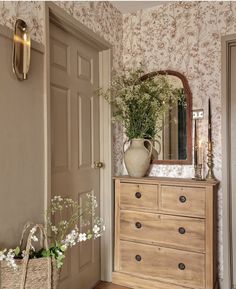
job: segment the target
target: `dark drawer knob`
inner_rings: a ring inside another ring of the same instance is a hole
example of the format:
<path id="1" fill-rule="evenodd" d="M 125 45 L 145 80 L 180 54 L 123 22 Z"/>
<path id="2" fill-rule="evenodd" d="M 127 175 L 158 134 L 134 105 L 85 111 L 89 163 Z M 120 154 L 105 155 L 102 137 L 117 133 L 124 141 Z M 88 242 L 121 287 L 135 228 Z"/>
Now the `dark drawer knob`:
<path id="1" fill-rule="evenodd" d="M 140 229 L 142 226 L 143 225 L 139 222 L 136 222 L 135 224 L 136 228 Z"/>
<path id="2" fill-rule="evenodd" d="M 180 227 L 178 230 L 180 234 L 185 234 L 186 230 L 184 229 L 186 228 Z"/>
<path id="3" fill-rule="evenodd" d="M 181 270 L 185 270 L 185 264 L 183 263 L 179 263 L 178 266 L 179 269 Z"/>
<path id="4" fill-rule="evenodd" d="M 136 255 L 135 257 L 136 261 L 140 262 L 142 259 L 140 255 Z"/>
<path id="5" fill-rule="evenodd" d="M 140 197 L 142 196 L 140 192 L 136 192 L 135 195 L 136 198 L 138 199 L 142 198 Z"/>
<path id="6" fill-rule="evenodd" d="M 187 200 L 185 196 L 181 196 L 180 195 L 179 200 L 181 203 L 185 203 L 186 201 Z"/>

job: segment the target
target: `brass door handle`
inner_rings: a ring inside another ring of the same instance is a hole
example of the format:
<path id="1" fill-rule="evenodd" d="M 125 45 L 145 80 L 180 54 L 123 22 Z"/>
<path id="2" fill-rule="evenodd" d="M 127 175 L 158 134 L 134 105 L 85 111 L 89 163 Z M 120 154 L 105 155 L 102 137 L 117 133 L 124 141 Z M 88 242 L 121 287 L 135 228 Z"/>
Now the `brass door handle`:
<path id="1" fill-rule="evenodd" d="M 95 170 L 96 169 L 103 168 L 104 167 L 104 163 L 99 161 L 100 162 L 96 162 L 95 160 L 94 165 Z"/>

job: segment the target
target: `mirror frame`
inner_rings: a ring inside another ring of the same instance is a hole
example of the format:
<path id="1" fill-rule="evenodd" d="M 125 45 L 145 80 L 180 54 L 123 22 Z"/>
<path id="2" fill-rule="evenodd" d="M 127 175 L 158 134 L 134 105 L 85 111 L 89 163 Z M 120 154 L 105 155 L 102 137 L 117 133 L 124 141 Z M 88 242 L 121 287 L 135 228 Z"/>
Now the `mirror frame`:
<path id="1" fill-rule="evenodd" d="M 183 84 L 183 88 L 186 95 L 187 107 L 187 137 L 187 159 L 185 160 L 153 160 L 152 163 L 155 164 L 177 165 L 191 165 L 192 163 L 192 94 L 187 78 L 182 74 L 176 71 L 168 70 L 159 70 L 161 71 L 156 71 L 148 73 L 140 77 L 142 78 L 139 78 L 143 81 L 149 78 L 153 77 L 157 75 L 171 75 L 180 78 Z"/>

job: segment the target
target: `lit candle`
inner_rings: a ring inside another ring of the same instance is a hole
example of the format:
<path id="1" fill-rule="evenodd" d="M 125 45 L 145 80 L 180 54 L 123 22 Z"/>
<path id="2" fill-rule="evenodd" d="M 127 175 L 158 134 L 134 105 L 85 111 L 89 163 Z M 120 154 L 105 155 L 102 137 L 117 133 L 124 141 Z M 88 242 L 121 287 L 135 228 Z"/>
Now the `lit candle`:
<path id="1" fill-rule="evenodd" d="M 211 102 L 209 98 L 208 103 L 208 142 L 211 142 L 212 140 L 212 122 L 211 107 Z"/>
<path id="2" fill-rule="evenodd" d="M 200 139 L 198 146 L 198 164 L 203 165 L 204 161 L 204 158 L 203 145 L 202 141 Z"/>
<path id="3" fill-rule="evenodd" d="M 198 151 L 197 136 L 197 123 L 195 119 L 195 125 L 194 140 L 194 165 L 197 165 L 198 163 Z"/>

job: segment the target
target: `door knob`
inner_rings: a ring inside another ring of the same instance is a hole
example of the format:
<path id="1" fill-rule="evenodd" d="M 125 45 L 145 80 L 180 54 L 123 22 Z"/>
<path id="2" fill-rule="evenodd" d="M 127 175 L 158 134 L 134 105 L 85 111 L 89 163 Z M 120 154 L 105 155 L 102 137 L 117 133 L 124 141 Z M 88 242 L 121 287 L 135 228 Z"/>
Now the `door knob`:
<path id="1" fill-rule="evenodd" d="M 94 165 L 95 170 L 96 169 L 104 167 L 104 163 L 102 162 L 96 162 L 95 160 Z"/>

